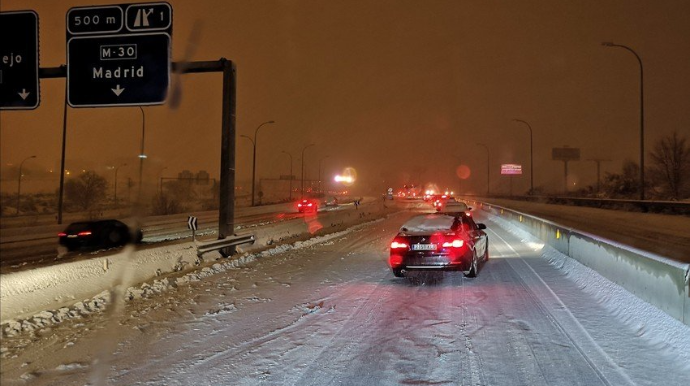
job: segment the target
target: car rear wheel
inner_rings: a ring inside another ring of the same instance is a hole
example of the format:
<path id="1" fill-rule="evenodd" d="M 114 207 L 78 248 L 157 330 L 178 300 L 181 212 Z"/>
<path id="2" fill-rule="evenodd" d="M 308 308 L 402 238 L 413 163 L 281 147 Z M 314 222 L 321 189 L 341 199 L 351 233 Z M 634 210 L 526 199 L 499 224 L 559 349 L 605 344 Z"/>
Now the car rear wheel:
<path id="1" fill-rule="evenodd" d="M 121 245 L 126 238 L 120 230 L 116 229 L 111 229 L 106 232 L 106 235 L 105 244 L 109 246 L 117 246 Z"/>
<path id="2" fill-rule="evenodd" d="M 476 256 L 474 257 L 473 257 L 470 268 L 467 274 L 466 273 L 466 277 L 473 278 L 477 276 L 478 270 L 478 264 Z"/>
<path id="3" fill-rule="evenodd" d="M 396 277 L 404 277 L 404 274 L 402 273 L 402 269 L 393 269 L 393 275 Z"/>

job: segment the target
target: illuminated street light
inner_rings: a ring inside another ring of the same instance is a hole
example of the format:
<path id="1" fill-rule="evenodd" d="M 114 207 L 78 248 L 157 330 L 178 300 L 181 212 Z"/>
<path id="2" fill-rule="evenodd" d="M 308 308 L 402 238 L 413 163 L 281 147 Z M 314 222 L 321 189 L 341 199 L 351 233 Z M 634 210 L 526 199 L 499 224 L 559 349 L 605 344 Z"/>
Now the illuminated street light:
<path id="1" fill-rule="evenodd" d="M 37 157 L 34 155 L 26 158 L 20 163 L 18 181 L 17 202 L 16 215 L 19 216 L 20 204 L 21 185 L 22 175 L 22 169 L 24 162 L 28 160 Z"/>
<path id="2" fill-rule="evenodd" d="M 337 175 L 334 177 L 334 181 L 337 182 L 342 182 L 350 184 L 354 182 L 354 180 L 352 176 L 347 176 Z"/>
<path id="3" fill-rule="evenodd" d="M 606 47 L 616 47 L 625 49 L 632 53 L 636 58 L 639 64 L 640 70 L 640 178 L 640 201 L 645 199 L 644 153 L 644 98 L 643 75 L 643 65 L 640 56 L 631 48 L 627 46 L 613 43 L 614 42 L 603 42 L 602 45 Z"/>

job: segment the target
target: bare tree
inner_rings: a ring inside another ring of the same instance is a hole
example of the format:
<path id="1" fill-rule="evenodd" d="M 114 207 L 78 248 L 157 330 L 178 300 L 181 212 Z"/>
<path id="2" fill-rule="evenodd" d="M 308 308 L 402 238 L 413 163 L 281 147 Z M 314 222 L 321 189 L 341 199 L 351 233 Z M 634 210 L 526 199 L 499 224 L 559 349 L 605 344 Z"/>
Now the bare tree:
<path id="1" fill-rule="evenodd" d="M 684 191 L 684 186 L 690 178 L 690 147 L 686 143 L 687 138 L 679 136 L 677 132 L 676 132 L 659 140 L 655 145 L 653 150 L 650 154 L 652 159 L 652 170 L 660 177 L 660 181 L 668 190 L 670 196 L 675 199 L 680 199 Z"/>
<path id="2" fill-rule="evenodd" d="M 633 161 L 627 160 L 623 163 L 622 173 L 619 174 L 607 172 L 602 182 L 602 189 L 608 198 L 633 198 L 639 191 L 640 185 L 638 177 L 639 175 L 639 165 Z"/>
<path id="3" fill-rule="evenodd" d="M 92 171 L 88 171 L 80 175 L 78 178 L 69 180 L 65 184 L 65 191 L 66 197 L 69 201 L 83 210 L 88 211 L 95 208 L 95 206 L 105 199 L 108 184 L 106 179 Z"/>

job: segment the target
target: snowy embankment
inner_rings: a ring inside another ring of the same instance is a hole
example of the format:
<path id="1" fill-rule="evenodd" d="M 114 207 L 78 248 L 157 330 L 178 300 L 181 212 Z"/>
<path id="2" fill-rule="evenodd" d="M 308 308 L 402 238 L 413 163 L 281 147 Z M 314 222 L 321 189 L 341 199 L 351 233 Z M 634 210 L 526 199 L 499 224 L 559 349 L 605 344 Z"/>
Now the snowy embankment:
<path id="1" fill-rule="evenodd" d="M 690 337 L 688 330 L 687 321 L 683 325 L 681 320 L 669 316 L 669 314 L 650 304 L 621 286 L 604 277 L 595 270 L 582 264 L 553 247 L 539 243 L 544 241 L 522 227 L 517 223 L 499 215 L 493 214 L 492 220 L 508 232 L 520 238 L 522 242 L 542 252 L 542 258 L 546 259 L 569 279 L 576 283 L 579 288 L 594 298 L 614 315 L 636 331 L 637 336 L 643 337 L 651 342 L 660 350 L 674 358 L 680 358 L 682 363 L 686 363 L 686 368 L 690 368 Z"/>
<path id="2" fill-rule="evenodd" d="M 357 210 L 332 211 L 248 230 L 257 239 L 253 245 L 238 247 L 239 254 L 232 259 L 221 259 L 218 251 L 205 254 L 203 260 L 197 257 L 195 244 L 191 242 L 165 246 L 137 251 L 131 245 L 115 255 L 2 275 L 0 282 L 0 311 L 3 334 L 11 335 L 58 323 L 65 319 L 103 310 L 113 295 L 131 299 L 162 291 L 168 287 L 194 281 L 229 268 L 239 266 L 261 256 L 301 247 L 349 232 L 345 228 L 383 216 L 382 206 L 372 202 Z M 285 241 L 311 237 L 316 234 L 325 235 L 286 245 Z M 278 245 L 263 252 L 258 251 Z"/>
<path id="3" fill-rule="evenodd" d="M 528 232 L 556 250 L 598 273 L 610 281 L 619 285 L 637 297 L 651 304 L 685 324 L 690 326 L 690 264 L 681 263 L 584 232 L 576 230 L 526 214 L 491 204 L 482 204 L 482 209 Z"/>

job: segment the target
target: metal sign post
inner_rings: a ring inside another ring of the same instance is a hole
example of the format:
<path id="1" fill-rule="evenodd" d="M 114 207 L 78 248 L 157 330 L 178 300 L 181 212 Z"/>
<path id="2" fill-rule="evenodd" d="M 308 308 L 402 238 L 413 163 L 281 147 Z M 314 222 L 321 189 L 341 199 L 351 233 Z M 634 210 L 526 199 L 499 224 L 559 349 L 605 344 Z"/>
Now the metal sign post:
<path id="1" fill-rule="evenodd" d="M 189 215 L 191 216 L 188 216 L 188 222 L 187 220 L 188 227 L 192 232 L 193 241 L 195 242 L 196 241 L 195 237 L 195 233 L 197 229 L 197 218 L 193 216 Z"/>
<path id="2" fill-rule="evenodd" d="M 522 165 L 518 164 L 501 164 L 501 175 L 509 175 L 509 196 L 513 197 L 513 175 L 522 175 Z"/>
<path id="3" fill-rule="evenodd" d="M 235 122 L 236 100 L 236 69 L 234 63 L 224 58 L 217 61 L 172 62 L 172 70 L 181 74 L 223 72 L 223 78 L 222 120 L 221 127 L 222 134 L 221 149 L 220 190 L 219 229 L 219 239 L 223 239 L 233 234 L 234 226 L 235 151 L 235 139 L 236 135 Z M 39 68 L 39 78 L 66 78 L 66 68 L 62 66 L 50 68 Z M 222 249 L 223 255 L 228 256 L 234 254 L 236 248 L 232 246 Z"/>
<path id="4" fill-rule="evenodd" d="M 0 12 L 0 36 L 2 36 L 2 43 L 0 47 L 0 110 L 28 110 L 37 108 L 40 102 L 39 91 L 39 50 L 38 15 L 33 11 L 21 11 L 17 12 Z"/>
<path id="5" fill-rule="evenodd" d="M 567 182 L 568 176 L 568 161 L 576 161 L 580 159 L 580 148 L 571 148 L 566 146 L 562 148 L 552 148 L 552 160 L 559 160 L 564 162 L 564 193 L 568 193 L 568 186 Z"/>

